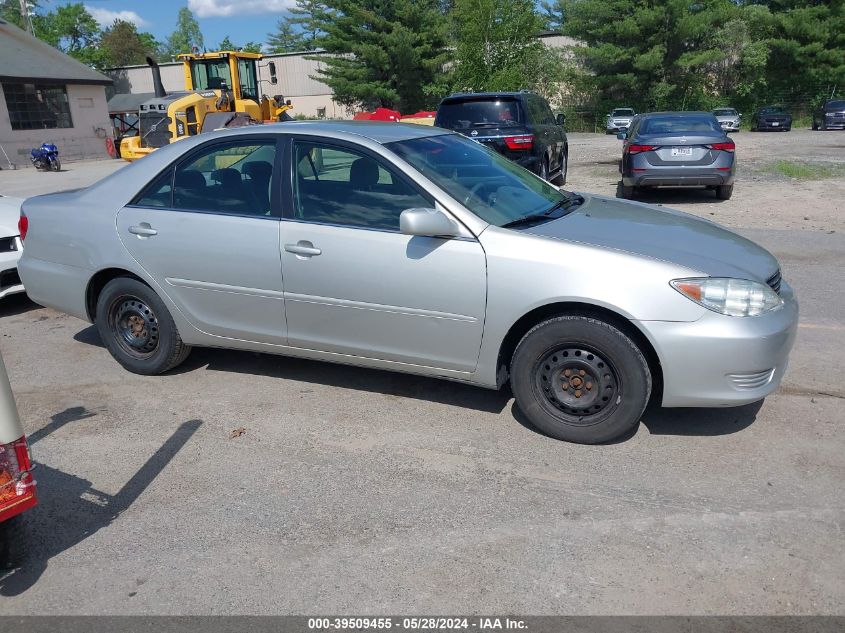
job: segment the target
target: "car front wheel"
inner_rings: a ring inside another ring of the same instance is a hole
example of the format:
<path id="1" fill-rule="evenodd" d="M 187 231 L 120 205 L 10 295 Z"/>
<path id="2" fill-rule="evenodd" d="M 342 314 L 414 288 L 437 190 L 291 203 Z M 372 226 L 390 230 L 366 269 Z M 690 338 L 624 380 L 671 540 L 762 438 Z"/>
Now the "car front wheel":
<path id="1" fill-rule="evenodd" d="M 126 277 L 118 277 L 107 283 L 97 300 L 95 323 L 102 340 L 114 358 L 126 369 L 134 373 L 145 375 L 156 375 L 167 371 L 183 362 L 192 349 L 182 341 L 172 318 L 164 303 L 150 287 L 135 279 Z"/>
<path id="2" fill-rule="evenodd" d="M 727 200 L 731 198 L 733 190 L 733 185 L 721 185 L 716 187 L 716 197 L 721 200 Z"/>
<path id="3" fill-rule="evenodd" d="M 619 329 L 603 321 L 583 316 L 561 316 L 540 323 L 527 333 L 516 348 L 511 364 L 511 382 L 517 405 L 535 426 L 550 436 L 565 441 L 589 444 L 609 441 L 624 435 L 637 425 L 650 396 L 652 381 L 646 359 L 635 343 Z"/>

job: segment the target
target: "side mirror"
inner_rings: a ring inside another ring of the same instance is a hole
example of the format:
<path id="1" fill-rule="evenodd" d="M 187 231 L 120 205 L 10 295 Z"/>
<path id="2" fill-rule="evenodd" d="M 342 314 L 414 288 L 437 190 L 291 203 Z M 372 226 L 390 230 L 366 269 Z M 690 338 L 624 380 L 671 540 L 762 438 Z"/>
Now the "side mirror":
<path id="1" fill-rule="evenodd" d="M 416 236 L 437 237 L 455 237 L 461 233 L 456 223 L 440 210 L 432 208 L 409 208 L 400 213 L 400 230 L 403 234 Z"/>
<path id="2" fill-rule="evenodd" d="M 625 140 L 629 137 L 628 136 L 627 132 L 621 132 L 616 135 L 617 139 L 621 140 Z"/>
<path id="3" fill-rule="evenodd" d="M 566 117 L 564 113 L 558 113 L 556 117 L 556 121 L 557 125 L 562 126 L 565 124 Z"/>
<path id="4" fill-rule="evenodd" d="M 270 73 L 270 82 L 274 85 L 278 83 L 275 63 L 271 61 L 268 66 Z"/>

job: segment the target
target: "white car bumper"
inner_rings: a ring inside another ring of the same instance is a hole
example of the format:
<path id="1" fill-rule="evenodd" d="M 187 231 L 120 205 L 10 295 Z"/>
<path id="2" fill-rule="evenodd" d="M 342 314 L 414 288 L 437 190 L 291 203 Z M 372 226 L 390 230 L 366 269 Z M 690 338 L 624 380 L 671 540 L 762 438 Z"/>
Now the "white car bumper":
<path id="1" fill-rule="evenodd" d="M 16 250 L 8 251 L 0 251 L 0 299 L 12 294 L 20 293 L 24 292 L 24 288 L 19 277 L 17 268 L 18 262 L 22 253 L 22 245 L 19 238 L 14 238 Z M 0 237 L 0 244 L 3 244 L 5 240 Z"/>

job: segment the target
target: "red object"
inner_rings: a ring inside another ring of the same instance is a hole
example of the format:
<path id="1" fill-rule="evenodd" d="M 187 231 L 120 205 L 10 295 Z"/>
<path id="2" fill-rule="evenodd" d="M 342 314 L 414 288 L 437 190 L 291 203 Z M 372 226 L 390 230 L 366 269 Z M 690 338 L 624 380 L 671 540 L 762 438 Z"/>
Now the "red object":
<path id="1" fill-rule="evenodd" d="M 353 120 L 387 121 L 391 121 L 395 122 L 399 121 L 401 115 L 398 111 L 381 107 L 372 112 L 361 112 L 354 115 Z"/>
<path id="2" fill-rule="evenodd" d="M 534 135 L 518 135 L 516 136 L 506 136 L 504 140 L 507 147 L 512 150 L 528 150 L 533 147 Z"/>
<path id="3" fill-rule="evenodd" d="M 118 157 L 114 141 L 114 139 L 108 136 L 105 140 L 105 144 L 107 152 L 111 158 L 118 158 Z"/>
<path id="4" fill-rule="evenodd" d="M 645 145 L 640 145 L 632 144 L 626 147 L 625 152 L 630 154 L 634 154 L 653 150 L 657 148 L 657 146 Z"/>
<path id="5" fill-rule="evenodd" d="M 713 150 L 719 150 L 731 152 L 735 152 L 735 143 L 732 141 L 728 141 L 723 143 L 718 143 L 707 145 L 707 147 Z"/>
<path id="6" fill-rule="evenodd" d="M 18 224 L 18 227 L 21 240 L 24 241 L 26 237 L 28 230 L 28 217 L 22 213 L 21 214 Z"/>
<path id="7" fill-rule="evenodd" d="M 37 504 L 36 489 L 36 483 L 31 474 L 32 466 L 30 459 L 25 436 L 13 442 L 0 446 L 0 521 L 7 520 L 29 508 Z"/>

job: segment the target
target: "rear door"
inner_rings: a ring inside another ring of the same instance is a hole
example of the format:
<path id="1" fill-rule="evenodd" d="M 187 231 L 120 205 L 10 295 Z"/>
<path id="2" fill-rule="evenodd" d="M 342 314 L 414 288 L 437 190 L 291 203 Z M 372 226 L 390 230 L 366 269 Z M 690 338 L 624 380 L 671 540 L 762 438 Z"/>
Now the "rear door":
<path id="1" fill-rule="evenodd" d="M 196 328 L 210 334 L 228 338 L 282 344 L 286 341 L 279 241 L 278 185 L 277 144 L 273 137 L 261 136 L 217 140 L 202 145 L 158 177 L 134 201 L 118 213 L 117 231 L 126 249 Z"/>

